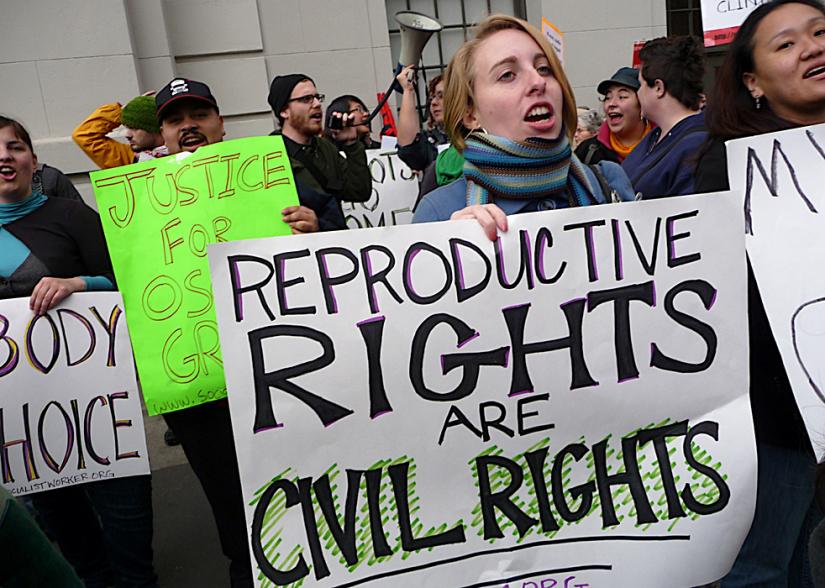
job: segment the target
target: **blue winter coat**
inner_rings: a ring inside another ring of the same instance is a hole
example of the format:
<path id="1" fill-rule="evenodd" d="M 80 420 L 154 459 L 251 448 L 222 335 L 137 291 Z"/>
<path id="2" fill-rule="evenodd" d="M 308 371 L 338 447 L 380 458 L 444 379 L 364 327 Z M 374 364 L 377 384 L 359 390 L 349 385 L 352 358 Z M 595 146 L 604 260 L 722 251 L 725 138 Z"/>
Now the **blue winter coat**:
<path id="1" fill-rule="evenodd" d="M 634 149 L 623 162 L 622 166 L 637 193 L 644 199 L 649 199 L 677 195 L 694 194 L 694 181 L 697 155 L 708 137 L 704 122 L 704 113 L 700 112 L 677 123 L 660 142 L 661 129 L 657 128 L 650 132 Z"/>

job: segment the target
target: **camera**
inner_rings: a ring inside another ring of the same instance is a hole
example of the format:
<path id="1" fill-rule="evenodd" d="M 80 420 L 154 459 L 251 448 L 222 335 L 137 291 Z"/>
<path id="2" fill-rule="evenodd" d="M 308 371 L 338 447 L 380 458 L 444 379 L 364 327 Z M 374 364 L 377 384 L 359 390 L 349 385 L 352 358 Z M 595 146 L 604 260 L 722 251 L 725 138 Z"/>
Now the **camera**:
<path id="1" fill-rule="evenodd" d="M 343 118 L 339 117 L 331 116 L 329 123 L 329 129 L 334 130 L 342 130 L 344 127 Z"/>

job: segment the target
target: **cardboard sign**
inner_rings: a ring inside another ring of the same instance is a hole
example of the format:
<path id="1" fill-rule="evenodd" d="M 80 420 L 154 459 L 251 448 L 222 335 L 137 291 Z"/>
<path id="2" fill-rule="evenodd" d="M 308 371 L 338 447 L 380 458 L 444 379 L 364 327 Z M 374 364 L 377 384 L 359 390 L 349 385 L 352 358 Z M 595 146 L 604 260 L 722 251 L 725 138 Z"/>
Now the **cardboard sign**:
<path id="1" fill-rule="evenodd" d="M 685 588 L 711 582 L 727 574 L 750 525 L 755 500 L 756 456 L 748 393 L 743 224 L 736 195 L 718 194 L 510 216 L 508 234 L 491 243 L 474 220 L 211 245 L 210 260 L 252 555 L 258 586 L 629 586 Z"/>
<path id="2" fill-rule="evenodd" d="M 825 340 L 825 275 L 817 269 L 825 266 L 825 249 L 817 244 L 823 241 L 825 225 L 825 193 L 821 187 L 825 165 L 825 124 L 732 141 L 726 143 L 730 185 L 742 191 L 747 235 L 747 251 L 770 324 L 800 411 L 819 461 L 825 459 Z"/>
<path id="3" fill-rule="evenodd" d="M 298 203 L 290 166 L 281 137 L 256 137 L 200 147 L 195 154 L 186 153 L 90 174 L 117 281 L 126 305 L 138 369 L 149 415 L 169 412 L 225 397 L 226 391 L 206 255 L 208 243 L 290 234 L 290 229 L 281 219 L 281 209 Z"/>
<path id="4" fill-rule="evenodd" d="M 367 157 L 372 179 L 372 195 L 367 202 L 359 203 L 341 202 L 346 222 L 350 229 L 380 227 L 407 224 L 411 222 L 419 191 L 419 184 L 417 178 L 407 165 L 400 160 L 396 153 L 387 153 L 382 150 L 367 150 Z"/>
<path id="5" fill-rule="evenodd" d="M 701 0 L 701 10 L 704 35 L 704 45 L 708 47 L 728 44 L 732 42 L 740 26 L 751 12 L 769 0 Z"/>
<path id="6" fill-rule="evenodd" d="M 549 41 L 555 52 L 561 64 L 564 64 L 564 35 L 561 30 L 548 20 L 542 16 L 542 32 Z"/>
<path id="7" fill-rule="evenodd" d="M 0 468 L 3 484 L 12 494 L 21 495 L 104 479 L 150 473 L 142 416 L 129 338 L 120 295 L 114 292 L 75 293 L 61 304 L 43 315 L 32 315 L 27 297 L 0 301 L 0 432 Z"/>

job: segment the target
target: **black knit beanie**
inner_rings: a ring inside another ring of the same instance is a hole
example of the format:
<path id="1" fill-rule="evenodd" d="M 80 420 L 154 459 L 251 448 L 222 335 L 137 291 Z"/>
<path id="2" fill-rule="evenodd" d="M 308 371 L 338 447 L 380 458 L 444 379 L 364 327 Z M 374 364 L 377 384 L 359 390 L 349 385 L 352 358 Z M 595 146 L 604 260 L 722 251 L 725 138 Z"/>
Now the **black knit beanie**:
<path id="1" fill-rule="evenodd" d="M 282 76 L 276 76 L 272 81 L 268 97 L 268 102 L 279 122 L 283 123 L 280 113 L 286 106 L 292 92 L 296 85 L 304 81 L 314 82 L 309 76 L 302 74 L 289 74 Z"/>

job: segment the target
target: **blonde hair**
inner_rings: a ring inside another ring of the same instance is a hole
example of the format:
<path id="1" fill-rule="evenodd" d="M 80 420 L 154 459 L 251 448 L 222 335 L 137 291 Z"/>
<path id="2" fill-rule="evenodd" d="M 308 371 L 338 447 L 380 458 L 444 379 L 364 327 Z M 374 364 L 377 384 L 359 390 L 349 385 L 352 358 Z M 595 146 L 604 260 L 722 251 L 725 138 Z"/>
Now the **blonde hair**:
<path id="1" fill-rule="evenodd" d="M 473 129 L 467 129 L 463 123 L 464 116 L 476 103 L 473 89 L 475 74 L 473 66 L 474 55 L 481 43 L 499 31 L 508 30 L 520 30 L 531 36 L 547 57 L 554 77 L 560 85 L 563 99 L 562 117 L 568 137 L 571 141 L 577 125 L 577 115 L 575 99 L 570 84 L 554 51 L 548 41 L 541 32 L 525 21 L 508 15 L 497 14 L 487 17 L 476 28 L 474 38 L 464 43 L 457 51 L 451 60 L 444 75 L 444 120 L 445 130 L 455 148 L 459 151 L 463 151 L 465 144 L 465 137 Z"/>

